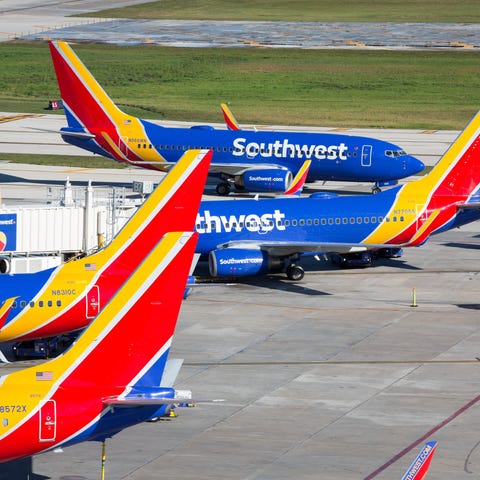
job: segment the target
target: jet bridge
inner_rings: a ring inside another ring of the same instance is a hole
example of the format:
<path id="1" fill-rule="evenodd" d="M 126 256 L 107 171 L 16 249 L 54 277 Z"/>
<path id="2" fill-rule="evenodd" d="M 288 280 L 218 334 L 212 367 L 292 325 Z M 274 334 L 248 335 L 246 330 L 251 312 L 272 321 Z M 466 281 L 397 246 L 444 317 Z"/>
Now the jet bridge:
<path id="1" fill-rule="evenodd" d="M 136 202 L 128 199 L 124 189 L 113 188 L 72 187 L 68 181 L 57 198 L 49 191 L 48 203 L 24 206 L 0 206 L 0 274 L 17 273 L 30 273 L 56 266 L 71 257 L 92 252 L 108 243 L 134 212 L 137 206 Z"/>

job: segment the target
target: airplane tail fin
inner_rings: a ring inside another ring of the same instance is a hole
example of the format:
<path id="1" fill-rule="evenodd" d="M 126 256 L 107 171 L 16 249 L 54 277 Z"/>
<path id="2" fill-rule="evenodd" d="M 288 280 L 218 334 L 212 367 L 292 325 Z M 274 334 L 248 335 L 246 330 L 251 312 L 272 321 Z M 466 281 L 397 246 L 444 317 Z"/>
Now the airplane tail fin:
<path id="1" fill-rule="evenodd" d="M 131 272 L 164 234 L 169 231 L 194 231 L 195 217 L 190 211 L 198 212 L 199 207 L 213 152 L 204 150 L 188 150 L 174 166 L 150 196 L 117 234 L 107 247 L 92 256 L 86 258 L 89 264 L 96 264 L 97 268 L 102 264 L 107 264 L 116 269 L 125 269 Z M 108 268 L 105 273 L 108 278 Z"/>
<path id="2" fill-rule="evenodd" d="M 51 55 L 69 127 L 61 130 L 62 137 L 68 142 L 99 154 L 109 156 L 118 161 L 129 163 L 135 163 L 143 161 L 129 145 L 128 138 L 145 138 L 144 127 L 141 120 L 125 113 L 119 109 L 99 84 L 66 42 L 56 41 L 49 43 Z M 151 159 L 162 163 L 162 157 Z"/>
<path id="3" fill-rule="evenodd" d="M 189 271 L 198 237 L 196 233 L 168 232 L 83 333 L 67 354 L 79 358 L 82 367 L 71 373 L 71 381 L 91 381 L 98 385 L 122 386 L 121 391 L 109 392 L 108 395 L 121 395 L 127 387 L 158 386 L 164 374 L 165 367 L 177 320 Z M 77 374 L 85 376 L 77 378 Z"/>
<path id="4" fill-rule="evenodd" d="M 228 107 L 225 103 L 221 103 L 222 112 L 227 126 L 229 130 L 235 131 L 241 129 L 234 116 Z"/>
<path id="5" fill-rule="evenodd" d="M 423 480 L 425 477 L 428 470 L 434 453 L 436 448 L 437 443 L 436 441 L 432 441 L 425 444 L 420 452 L 410 466 L 404 475 L 401 480 Z"/>
<path id="6" fill-rule="evenodd" d="M 432 198 L 445 196 L 452 197 L 458 197 L 459 201 L 465 200 L 475 192 L 480 184 L 480 110 L 459 135 L 428 175 L 417 181 L 411 183 L 421 185 L 423 189 L 427 190 Z"/>

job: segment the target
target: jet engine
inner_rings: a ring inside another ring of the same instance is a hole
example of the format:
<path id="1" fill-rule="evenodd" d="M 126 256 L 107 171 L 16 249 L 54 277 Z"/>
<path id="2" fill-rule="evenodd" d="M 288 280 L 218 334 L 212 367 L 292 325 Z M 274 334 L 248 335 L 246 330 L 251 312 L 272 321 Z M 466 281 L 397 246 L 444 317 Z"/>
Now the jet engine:
<path id="1" fill-rule="evenodd" d="M 262 275 L 274 270 L 281 270 L 284 265 L 284 260 L 269 257 L 267 253 L 259 249 L 224 248 L 211 251 L 209 255 L 209 269 L 210 273 L 213 277 L 232 276 L 245 276 Z"/>
<path id="2" fill-rule="evenodd" d="M 290 170 L 278 169 L 273 168 L 271 169 L 256 169 L 248 170 L 241 175 L 235 176 L 234 181 L 236 187 L 243 188 L 249 191 L 256 192 L 285 192 L 292 182 L 293 178 L 293 174 Z"/>

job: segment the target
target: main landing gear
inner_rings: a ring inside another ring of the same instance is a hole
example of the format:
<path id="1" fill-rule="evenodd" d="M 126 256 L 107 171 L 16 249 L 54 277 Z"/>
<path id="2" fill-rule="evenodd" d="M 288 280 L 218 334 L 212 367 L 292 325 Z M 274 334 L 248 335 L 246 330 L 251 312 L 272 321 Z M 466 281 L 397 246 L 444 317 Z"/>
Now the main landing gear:
<path id="1" fill-rule="evenodd" d="M 300 281 L 303 279 L 304 275 L 304 269 L 300 266 L 295 264 L 291 264 L 287 267 L 286 272 L 287 276 L 289 280 L 296 281 Z"/>
<path id="2" fill-rule="evenodd" d="M 230 193 L 231 189 L 230 184 L 225 182 L 221 182 L 223 183 L 219 183 L 216 187 L 216 193 L 220 196 L 226 196 Z"/>

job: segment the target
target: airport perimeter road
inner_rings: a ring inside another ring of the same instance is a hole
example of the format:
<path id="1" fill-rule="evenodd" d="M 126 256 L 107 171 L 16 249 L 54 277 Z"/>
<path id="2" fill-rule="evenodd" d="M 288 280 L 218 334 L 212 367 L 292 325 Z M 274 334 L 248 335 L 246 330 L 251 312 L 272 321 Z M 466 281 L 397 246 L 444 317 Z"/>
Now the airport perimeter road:
<path id="1" fill-rule="evenodd" d="M 75 29 L 84 24 L 103 22 L 106 20 L 77 17 L 71 17 L 71 15 L 80 15 L 84 13 L 119 7 L 147 2 L 149 0 L 109 0 L 108 4 L 95 0 L 64 1 L 60 0 L 1 0 L 0 5 L 0 41 L 8 41 L 18 38 L 43 32 L 40 37 L 50 30 L 69 28 Z"/>
<path id="2" fill-rule="evenodd" d="M 295 285 L 278 276 L 252 280 L 232 286 L 220 286 L 198 289 L 184 302 L 173 342 L 171 356 L 186 359 L 176 387 L 192 389 L 196 398 L 227 399 L 223 404 L 198 404 L 196 408 L 178 409 L 179 418 L 138 425 L 107 441 L 107 478 L 130 480 L 176 479 L 189 480 L 289 480 L 294 479 L 331 480 L 400 479 L 425 439 L 440 441 L 428 477 L 437 480 L 469 480 L 480 477 L 480 375 L 480 317 L 479 313 L 480 241 L 478 225 L 433 237 L 425 246 L 408 250 L 402 259 L 386 261 L 378 267 L 362 270 L 336 270 L 326 264 L 320 264 L 321 271 L 307 270 L 304 281 Z M 34 458 L 33 470 L 37 476 L 54 480 L 93 480 L 99 478 L 101 444 L 88 443 L 66 448 L 63 453 L 48 453 Z M 416 286 L 417 308 L 412 306 L 412 289 Z"/>
<path id="3" fill-rule="evenodd" d="M 72 145 L 66 144 L 56 132 L 67 125 L 65 115 L 52 114 L 38 115 L 0 112 L 0 161 L 2 153 L 30 153 L 68 155 L 82 155 L 91 156 L 92 154 Z M 346 134 L 357 135 L 376 138 L 393 142 L 428 165 L 434 165 L 436 162 L 458 135 L 459 131 L 419 130 L 384 129 L 346 128 L 316 127 L 296 127 L 253 125 L 243 125 L 244 128 L 287 130 L 298 130 L 316 132 L 341 132 Z M 194 123 L 188 122 L 164 121 L 158 122 L 165 126 L 178 127 L 190 127 Z M 225 128 L 224 124 L 212 124 L 218 128 Z"/>

